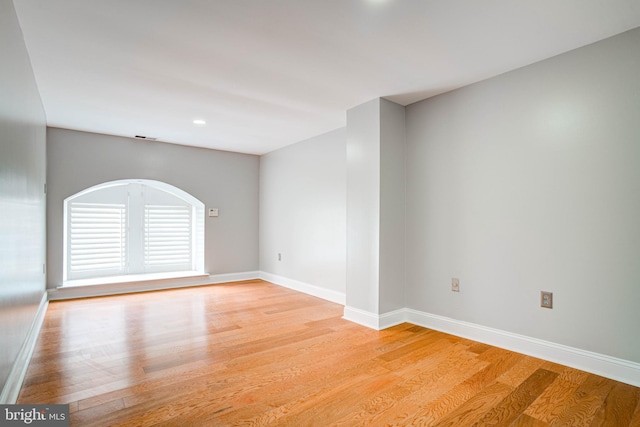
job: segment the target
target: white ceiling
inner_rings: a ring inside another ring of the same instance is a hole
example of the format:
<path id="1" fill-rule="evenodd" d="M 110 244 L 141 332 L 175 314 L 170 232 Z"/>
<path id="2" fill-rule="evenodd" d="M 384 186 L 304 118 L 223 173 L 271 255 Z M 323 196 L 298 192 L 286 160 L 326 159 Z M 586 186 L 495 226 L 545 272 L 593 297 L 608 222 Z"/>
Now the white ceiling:
<path id="1" fill-rule="evenodd" d="M 640 26 L 640 0 L 189 0 L 14 0 L 45 110 L 49 126 L 126 136 L 143 135 L 162 141 L 248 153 L 262 154 L 346 125 L 346 110 L 380 96 L 404 105 L 520 67 Z M 196 126 L 191 122 L 198 117 L 207 121 L 206 126 Z"/>

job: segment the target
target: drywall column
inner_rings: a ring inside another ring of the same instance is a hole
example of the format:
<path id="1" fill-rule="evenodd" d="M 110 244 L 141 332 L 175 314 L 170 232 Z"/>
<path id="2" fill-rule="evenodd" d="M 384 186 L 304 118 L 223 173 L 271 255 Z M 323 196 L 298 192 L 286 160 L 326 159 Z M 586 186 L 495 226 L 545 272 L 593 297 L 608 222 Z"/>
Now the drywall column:
<path id="1" fill-rule="evenodd" d="M 404 307 L 404 118 L 404 107 L 382 99 L 375 99 L 347 111 L 347 277 L 345 318 L 379 330 L 384 326 L 381 315 Z"/>
<path id="2" fill-rule="evenodd" d="M 405 274 L 405 107 L 386 100 L 380 99 L 380 217 L 379 268 L 379 314 L 387 314 L 406 307 L 404 296 Z"/>
<path id="3" fill-rule="evenodd" d="M 374 316 L 379 314 L 379 234 L 380 212 L 380 99 L 375 99 L 347 111 L 347 276 L 345 318 L 365 324 L 367 315 Z M 363 315 L 362 319 L 357 315 Z"/>

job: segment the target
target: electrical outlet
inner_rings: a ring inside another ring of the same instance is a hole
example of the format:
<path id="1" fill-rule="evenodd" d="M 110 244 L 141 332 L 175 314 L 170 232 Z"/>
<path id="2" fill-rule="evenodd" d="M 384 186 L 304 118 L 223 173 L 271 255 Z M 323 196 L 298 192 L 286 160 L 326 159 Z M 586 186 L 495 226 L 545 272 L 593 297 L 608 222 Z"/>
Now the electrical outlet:
<path id="1" fill-rule="evenodd" d="M 460 290 L 459 283 L 459 279 L 457 278 L 452 278 L 451 285 L 451 290 L 454 292 L 459 292 Z"/>
<path id="2" fill-rule="evenodd" d="M 541 291 L 541 307 L 546 308 L 552 309 L 553 307 L 553 293 L 551 292 Z"/>
<path id="3" fill-rule="evenodd" d="M 218 217 L 219 215 L 219 209 L 217 208 L 210 208 L 208 212 L 208 216 L 211 217 Z"/>

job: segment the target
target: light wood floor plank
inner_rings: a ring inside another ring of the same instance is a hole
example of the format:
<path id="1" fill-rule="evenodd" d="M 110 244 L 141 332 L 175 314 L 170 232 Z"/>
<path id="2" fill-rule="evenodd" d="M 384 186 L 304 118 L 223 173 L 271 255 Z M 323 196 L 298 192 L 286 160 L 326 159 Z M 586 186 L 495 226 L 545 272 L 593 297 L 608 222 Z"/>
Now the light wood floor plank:
<path id="1" fill-rule="evenodd" d="M 595 417 L 591 425 L 593 427 L 626 425 L 630 424 L 634 409 L 636 408 L 640 395 L 640 389 L 626 384 L 616 383 L 608 395 Z"/>
<path id="2" fill-rule="evenodd" d="M 507 425 L 516 426 L 640 426 L 640 389 L 567 367 L 406 323 L 378 332 L 342 319 L 342 306 L 258 280 L 243 282 L 118 296 L 51 302 L 17 403 L 69 403 L 72 426 L 350 426 L 419 425 L 432 426 Z"/>

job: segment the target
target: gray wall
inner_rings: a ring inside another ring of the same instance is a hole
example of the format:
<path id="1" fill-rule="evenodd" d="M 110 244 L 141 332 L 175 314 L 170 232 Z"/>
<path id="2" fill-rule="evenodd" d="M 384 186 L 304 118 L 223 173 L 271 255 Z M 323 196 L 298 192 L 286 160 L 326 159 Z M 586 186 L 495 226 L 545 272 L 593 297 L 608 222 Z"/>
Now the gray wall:
<path id="1" fill-rule="evenodd" d="M 175 186 L 191 194 L 203 202 L 207 208 L 215 207 L 220 209 L 220 216 L 216 218 L 206 218 L 205 255 L 205 270 L 211 274 L 235 273 L 258 270 L 259 156 L 242 154 L 60 129 L 48 128 L 47 133 L 48 191 L 47 206 L 47 257 L 48 269 L 47 282 L 49 289 L 61 285 L 63 274 L 63 202 L 65 198 L 93 185 L 113 180 L 135 178 L 159 180 Z"/>
<path id="2" fill-rule="evenodd" d="M 45 116 L 12 1 L 0 1 L 0 56 L 2 63 L 0 67 L 0 320 L 0 390 L 3 386 L 23 344 L 45 290 L 43 267 L 45 260 L 45 197 L 44 192 L 45 174 Z"/>
<path id="3" fill-rule="evenodd" d="M 640 341 L 637 329 L 640 324 L 640 53 L 640 28 L 554 58 L 407 107 L 407 305 L 414 309 L 640 362 Z M 554 309 L 539 308 L 540 290 L 554 292 Z M 450 291 L 451 277 L 460 277 L 460 294 Z"/>
<path id="4" fill-rule="evenodd" d="M 346 244 L 346 129 L 340 129 L 275 151 L 262 156 L 260 162 L 260 270 L 345 294 Z M 277 253 L 282 253 L 282 261 L 277 260 Z"/>

